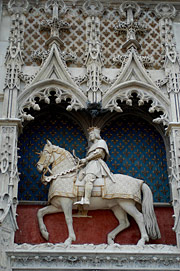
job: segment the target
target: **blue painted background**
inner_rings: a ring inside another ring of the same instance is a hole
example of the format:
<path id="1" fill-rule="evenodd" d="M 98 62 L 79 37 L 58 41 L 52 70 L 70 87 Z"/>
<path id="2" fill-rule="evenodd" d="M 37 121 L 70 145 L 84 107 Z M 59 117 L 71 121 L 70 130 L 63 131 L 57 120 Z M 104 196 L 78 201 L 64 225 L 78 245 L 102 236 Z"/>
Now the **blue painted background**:
<path id="1" fill-rule="evenodd" d="M 126 174 L 145 180 L 150 186 L 153 192 L 155 202 L 169 202 L 169 189 L 167 173 L 167 167 L 165 149 L 163 141 L 161 137 L 154 127 L 143 120 L 138 118 L 132 117 L 132 119 L 123 117 L 104 127 L 101 134 L 103 139 L 107 141 L 111 156 L 108 164 L 112 172 Z M 41 174 L 38 173 L 36 169 L 36 164 L 39 158 L 36 152 L 40 152 L 43 148 L 48 138 L 53 144 L 58 145 L 68 150 L 76 149 L 76 155 L 81 158 L 85 157 L 87 144 L 87 141 L 82 131 L 77 124 L 73 121 L 64 117 L 60 118 L 50 121 L 45 118 L 40 121 L 35 120 L 31 122 L 24 128 L 23 133 L 19 139 L 19 145 L 20 149 L 19 154 L 21 157 L 18 163 L 18 168 L 21 173 L 20 178 L 18 200 L 29 200 L 34 201 L 47 200 L 48 187 L 41 184 L 40 180 Z"/>

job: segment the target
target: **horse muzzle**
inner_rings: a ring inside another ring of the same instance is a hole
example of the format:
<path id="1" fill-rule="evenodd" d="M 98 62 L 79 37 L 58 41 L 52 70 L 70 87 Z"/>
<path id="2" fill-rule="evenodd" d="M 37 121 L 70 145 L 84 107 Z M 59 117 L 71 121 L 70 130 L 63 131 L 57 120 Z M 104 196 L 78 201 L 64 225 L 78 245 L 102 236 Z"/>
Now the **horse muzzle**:
<path id="1" fill-rule="evenodd" d="M 42 164 L 37 164 L 37 169 L 40 174 L 42 172 L 44 168 Z"/>

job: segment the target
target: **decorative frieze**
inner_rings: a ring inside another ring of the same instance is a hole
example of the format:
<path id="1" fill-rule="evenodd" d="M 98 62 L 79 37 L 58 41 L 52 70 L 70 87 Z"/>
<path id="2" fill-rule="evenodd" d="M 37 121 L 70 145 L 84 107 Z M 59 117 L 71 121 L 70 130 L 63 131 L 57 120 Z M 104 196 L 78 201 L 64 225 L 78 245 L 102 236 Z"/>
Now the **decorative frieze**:
<path id="1" fill-rule="evenodd" d="M 83 270 L 85 269 L 94 271 L 95 270 L 135 270 L 158 270 L 169 271 L 171 270 L 178 271 L 180 262 L 179 251 L 177 248 L 171 246 L 155 245 L 151 245 L 137 248 L 136 246 L 121 246 L 117 244 L 109 246 L 105 244 L 95 246 L 94 244 L 74 245 L 65 248 L 63 244 L 59 244 L 55 245 L 51 244 L 44 244 L 35 246 L 24 244 L 19 246 L 15 246 L 15 251 L 9 251 L 7 255 L 11 258 L 12 267 L 18 271 L 24 268 L 34 270 L 43 270 L 46 268 L 53 268 L 57 270 L 73 270 Z"/>

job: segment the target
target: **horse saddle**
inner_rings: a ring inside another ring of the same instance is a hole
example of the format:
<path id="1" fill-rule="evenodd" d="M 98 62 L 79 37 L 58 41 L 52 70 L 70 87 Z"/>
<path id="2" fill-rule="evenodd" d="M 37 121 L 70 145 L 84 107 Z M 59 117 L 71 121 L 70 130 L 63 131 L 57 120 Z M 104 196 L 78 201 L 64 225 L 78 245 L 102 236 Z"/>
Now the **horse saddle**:
<path id="1" fill-rule="evenodd" d="M 102 194 L 102 187 L 104 186 L 105 182 L 104 178 L 98 178 L 94 181 L 93 185 L 92 194 L 92 196 L 101 196 Z M 77 186 L 77 189 L 78 193 L 77 191 L 78 196 L 84 196 L 85 181 L 84 180 L 80 181 L 77 177 L 76 183 L 75 181 L 75 186 Z"/>

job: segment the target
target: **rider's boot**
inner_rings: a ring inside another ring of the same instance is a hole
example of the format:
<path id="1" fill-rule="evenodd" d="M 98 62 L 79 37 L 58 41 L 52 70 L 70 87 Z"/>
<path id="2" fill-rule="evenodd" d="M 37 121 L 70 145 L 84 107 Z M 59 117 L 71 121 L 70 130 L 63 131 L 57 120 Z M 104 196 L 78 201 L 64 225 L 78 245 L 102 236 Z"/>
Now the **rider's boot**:
<path id="1" fill-rule="evenodd" d="M 84 204 L 90 205 L 88 204 L 90 204 L 90 200 L 91 194 L 93 187 L 93 183 L 90 181 L 86 183 L 85 186 L 85 193 Z"/>
<path id="2" fill-rule="evenodd" d="M 91 194 L 93 187 L 93 182 L 95 181 L 96 177 L 94 174 L 87 174 L 85 177 L 85 195 L 84 199 L 82 196 L 81 200 L 74 203 L 75 205 L 77 204 L 81 204 L 81 205 L 85 204 L 89 205 L 90 204 L 90 200 Z"/>

